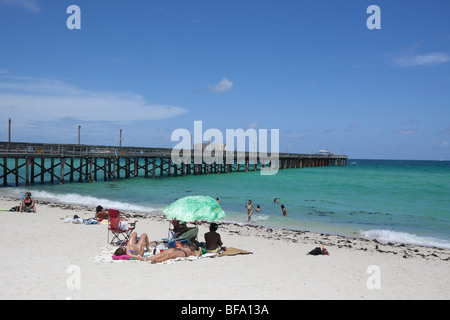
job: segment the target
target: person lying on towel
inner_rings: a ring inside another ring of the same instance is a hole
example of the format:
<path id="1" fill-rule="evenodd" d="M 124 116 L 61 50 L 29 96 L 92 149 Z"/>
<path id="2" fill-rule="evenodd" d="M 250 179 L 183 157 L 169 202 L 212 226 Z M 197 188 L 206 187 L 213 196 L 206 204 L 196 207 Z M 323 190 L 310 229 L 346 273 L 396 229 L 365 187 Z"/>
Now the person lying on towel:
<path id="1" fill-rule="evenodd" d="M 114 252 L 113 259 L 118 260 L 125 260 L 134 259 L 142 261 L 146 261 L 146 258 L 144 258 L 144 254 L 145 250 L 149 251 L 149 239 L 147 234 L 143 233 L 137 242 L 137 233 L 133 232 L 126 246 L 121 246 Z"/>
<path id="2" fill-rule="evenodd" d="M 170 248 L 160 253 L 150 257 L 146 258 L 144 258 L 144 261 L 148 261 L 152 263 L 152 264 L 180 257 L 187 257 L 191 256 L 200 257 L 202 251 L 198 251 L 197 248 L 198 248 L 196 244 L 191 244 L 193 245 L 187 246 L 187 245 L 174 248 Z"/>

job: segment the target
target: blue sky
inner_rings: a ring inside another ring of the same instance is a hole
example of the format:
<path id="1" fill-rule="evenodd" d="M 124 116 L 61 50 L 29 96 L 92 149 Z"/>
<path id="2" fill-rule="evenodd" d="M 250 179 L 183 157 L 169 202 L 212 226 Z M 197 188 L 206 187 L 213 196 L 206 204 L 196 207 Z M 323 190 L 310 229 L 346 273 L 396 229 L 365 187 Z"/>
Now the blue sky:
<path id="1" fill-rule="evenodd" d="M 320 1 L 216 0 L 182 0 L 162 1 L 140 0 L 57 0 L 0 0 L 0 141 L 8 141 L 8 118 L 12 119 L 12 140 L 19 142 L 78 143 L 78 125 L 82 125 L 81 142 L 85 144 L 119 145 L 119 130 L 123 129 L 123 146 L 173 147 L 176 143 L 170 141 L 172 131 L 180 127 L 193 131 L 194 120 L 203 120 L 203 129 L 216 128 L 224 132 L 228 129 L 280 129 L 280 151 L 304 153 L 326 148 L 338 155 L 343 152 L 353 158 L 390 159 L 450 159 L 450 2 L 446 0 L 421 1 L 339 0 Z M 81 30 L 69 30 L 66 25 L 69 5 L 78 5 L 81 10 Z M 370 16 L 366 11 L 369 5 L 379 5 L 381 12 L 381 29 L 369 30 L 365 22 Z"/>

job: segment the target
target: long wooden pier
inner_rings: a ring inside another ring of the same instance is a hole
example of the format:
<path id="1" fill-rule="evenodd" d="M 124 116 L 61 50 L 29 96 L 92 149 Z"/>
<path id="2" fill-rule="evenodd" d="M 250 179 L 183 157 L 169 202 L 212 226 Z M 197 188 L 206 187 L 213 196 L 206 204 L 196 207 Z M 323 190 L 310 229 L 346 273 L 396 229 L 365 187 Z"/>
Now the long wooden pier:
<path id="1" fill-rule="evenodd" d="M 164 148 L 148 148 L 81 145 L 0 142 L 0 185 L 6 186 L 11 185 L 18 186 L 22 184 L 26 186 L 37 183 L 52 183 L 106 181 L 110 181 L 123 178 L 141 177 L 150 178 L 205 174 L 256 171 L 268 166 L 272 168 L 281 169 L 327 166 L 347 166 L 347 156 L 343 155 L 298 154 L 278 153 L 277 161 L 261 162 L 250 153 L 246 152 L 234 152 L 234 161 L 227 161 L 223 156 L 223 163 L 208 162 L 194 163 L 194 150 L 192 150 L 190 161 L 177 164 L 172 161 L 171 155 L 172 149 Z"/>

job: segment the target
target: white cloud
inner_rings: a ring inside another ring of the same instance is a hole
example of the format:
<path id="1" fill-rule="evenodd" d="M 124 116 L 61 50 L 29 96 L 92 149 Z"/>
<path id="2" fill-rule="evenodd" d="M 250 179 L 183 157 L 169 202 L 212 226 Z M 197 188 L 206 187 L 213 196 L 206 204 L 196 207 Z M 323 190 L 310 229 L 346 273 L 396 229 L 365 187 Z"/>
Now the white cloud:
<path id="1" fill-rule="evenodd" d="M 232 90 L 234 85 L 232 81 L 228 80 L 227 78 L 223 78 L 219 83 L 215 84 L 210 84 L 207 86 L 207 90 L 213 93 L 217 93 L 219 94 L 228 92 Z"/>
<path id="2" fill-rule="evenodd" d="M 71 118 L 89 121 L 105 121 L 128 122 L 140 120 L 158 120 L 171 118 L 187 112 L 184 108 L 174 106 L 148 103 L 141 95 L 135 93 L 90 91 L 66 84 L 60 81 L 19 78 L 13 80 L 2 77 L 7 81 L 0 81 L 0 118 L 8 118 L 23 119 L 23 121 L 49 121 L 67 118 Z"/>
<path id="3" fill-rule="evenodd" d="M 445 63 L 450 61 L 450 57 L 448 54 L 441 52 L 430 52 L 432 53 L 425 54 L 407 55 L 399 57 L 393 58 L 393 64 L 398 67 L 424 66 L 435 66 L 440 64 Z"/>
<path id="4" fill-rule="evenodd" d="M 450 55 L 444 52 L 439 52 L 437 51 L 425 53 L 420 53 L 418 52 L 423 45 L 425 41 L 421 40 L 411 46 L 396 52 L 389 53 L 385 55 L 386 59 L 386 63 L 392 66 L 397 67 L 403 67 L 426 66 L 436 66 L 450 61 Z"/>
<path id="5" fill-rule="evenodd" d="M 41 11 L 40 7 L 38 5 L 36 0 L 0 0 L 0 4 L 6 6 L 12 6 L 16 5 L 21 7 L 30 12 L 32 12 L 36 13 Z"/>
<path id="6" fill-rule="evenodd" d="M 417 130 L 417 128 L 403 127 L 399 127 L 401 128 L 396 128 L 394 129 L 394 133 L 401 135 L 409 135 L 414 134 Z"/>

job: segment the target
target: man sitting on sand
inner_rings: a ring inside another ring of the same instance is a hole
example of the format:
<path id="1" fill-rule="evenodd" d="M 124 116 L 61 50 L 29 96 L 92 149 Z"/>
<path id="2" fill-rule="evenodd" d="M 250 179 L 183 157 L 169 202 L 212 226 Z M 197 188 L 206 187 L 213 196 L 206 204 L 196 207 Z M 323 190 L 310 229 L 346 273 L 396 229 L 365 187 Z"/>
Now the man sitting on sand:
<path id="1" fill-rule="evenodd" d="M 222 243 L 220 234 L 215 231 L 218 229 L 218 225 L 215 223 L 211 223 L 210 228 L 210 232 L 204 234 L 206 245 L 206 251 L 209 253 L 218 253 L 221 249 L 225 251 L 227 247 L 222 247 L 223 243 Z"/>
<path id="2" fill-rule="evenodd" d="M 152 263 L 152 264 L 161 262 L 179 257 L 186 257 L 193 256 L 198 257 L 201 255 L 201 251 L 197 251 L 197 244 L 193 244 L 189 246 L 178 247 L 174 248 L 170 248 L 160 253 L 150 257 L 144 259 L 144 261 L 148 261 Z"/>

